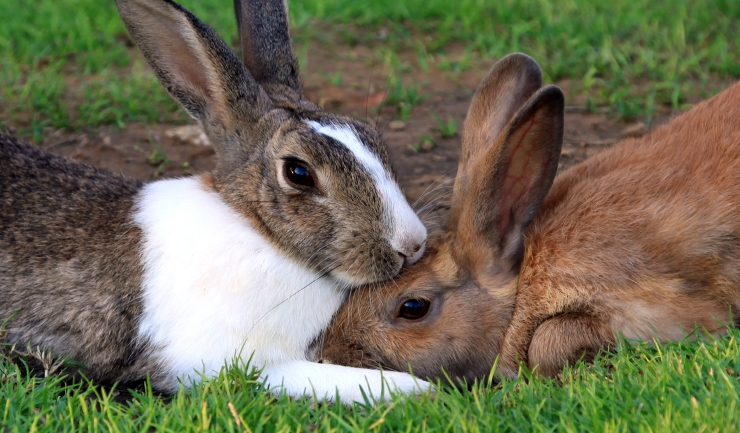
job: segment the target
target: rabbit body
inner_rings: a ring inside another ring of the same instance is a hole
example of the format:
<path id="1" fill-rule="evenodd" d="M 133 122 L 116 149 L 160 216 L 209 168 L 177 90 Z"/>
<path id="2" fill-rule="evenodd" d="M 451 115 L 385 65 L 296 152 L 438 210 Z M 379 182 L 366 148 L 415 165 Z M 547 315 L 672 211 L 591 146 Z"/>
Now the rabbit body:
<path id="1" fill-rule="evenodd" d="M 512 321 L 503 345 L 502 359 L 513 373 L 515 358 L 525 360 L 550 374 L 558 372 L 564 361 L 575 362 L 580 355 L 578 346 L 603 347 L 613 343 L 616 333 L 635 339 L 681 339 L 697 325 L 712 333 L 718 333 L 740 316 L 740 168 L 740 85 L 736 84 L 717 96 L 704 102 L 645 137 L 626 140 L 558 176 L 534 221 L 527 231 L 528 243 L 519 279 L 519 291 Z"/>
<path id="2" fill-rule="evenodd" d="M 142 348 L 137 342 L 137 320 L 144 311 L 140 293 L 144 269 L 139 257 L 142 234 L 131 218 L 136 196 L 143 186 L 139 183 L 119 176 L 107 174 L 93 167 L 50 154 L 7 135 L 0 135 L 0 319 L 7 320 L 8 340 L 23 345 L 30 343 L 52 348 L 58 353 L 84 361 L 97 378 L 104 381 L 133 380 L 141 377 L 139 370 L 150 370 L 150 361 L 138 355 Z"/>
<path id="3" fill-rule="evenodd" d="M 626 140 L 553 178 L 562 143 L 563 95 L 551 86 L 542 88 L 539 67 L 528 57 L 516 53 L 499 61 L 482 83 L 473 100 L 464 129 L 462 156 L 454 190 L 450 221 L 423 259 L 381 289 L 354 291 L 324 335 L 324 344 L 316 356 L 333 363 L 407 371 L 408 367 L 422 378 L 442 378 L 444 369 L 450 376 L 472 380 L 488 375 L 499 354 L 498 374 L 515 377 L 520 361 L 544 375 L 556 375 L 564 365 L 613 346 L 618 334 L 641 339 L 680 339 L 697 326 L 717 335 L 740 316 L 740 130 L 740 83 L 728 89 L 644 137 Z M 363 307 L 373 299 L 373 308 Z"/>
<path id="4" fill-rule="evenodd" d="M 173 179 L 144 184 L 104 172 L 93 167 L 50 154 L 7 135 L 0 135 L 0 195 L 0 300 L 0 318 L 9 319 L 7 341 L 43 347 L 83 363 L 89 377 L 104 383 L 141 381 L 149 374 L 156 390 L 174 392 L 183 380 L 197 380 L 198 373 L 213 374 L 234 358 L 251 359 L 253 366 L 267 366 L 264 375 L 272 386 L 279 387 L 287 380 L 286 390 L 293 395 L 312 394 L 332 398 L 337 390 L 345 401 L 363 400 L 359 387 L 369 380 L 376 395 L 383 385 L 378 372 L 344 369 L 305 362 L 308 347 L 328 322 L 345 297 L 345 291 L 335 280 L 311 270 L 281 253 L 252 228 L 248 220 L 234 211 L 200 178 Z M 387 373 L 385 379 L 405 390 L 417 389 L 415 381 L 408 375 Z M 314 387 L 307 380 L 314 379 L 320 386 Z"/>
<path id="5" fill-rule="evenodd" d="M 303 98 L 282 0 L 235 0 L 245 60 L 243 64 L 213 31 L 178 4 L 165 0 L 117 0 L 117 6 L 130 33 L 166 89 L 201 124 L 216 148 L 217 166 L 212 174 L 143 184 L 47 153 L 7 135 L 0 135 L 0 322 L 7 322 L 8 342 L 43 347 L 83 363 L 89 376 L 102 382 L 133 382 L 150 375 L 155 389 L 173 393 L 182 382 L 198 381 L 199 373 L 214 375 L 228 362 L 250 360 L 274 390 L 285 390 L 290 394 L 364 401 L 361 386 L 371 398 L 380 398 L 386 384 L 410 393 L 428 386 L 405 374 L 325 366 L 307 361 L 310 347 L 344 299 L 348 288 L 389 278 L 422 255 L 427 232 L 395 182 L 384 145 L 376 131 L 359 121 L 324 112 Z"/>

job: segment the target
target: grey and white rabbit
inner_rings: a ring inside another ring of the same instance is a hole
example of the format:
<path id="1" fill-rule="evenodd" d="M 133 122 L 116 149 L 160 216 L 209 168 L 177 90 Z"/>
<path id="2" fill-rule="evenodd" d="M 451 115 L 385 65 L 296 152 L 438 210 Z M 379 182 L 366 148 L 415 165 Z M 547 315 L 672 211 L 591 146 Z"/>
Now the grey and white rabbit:
<path id="1" fill-rule="evenodd" d="M 48 153 L 6 135 L 0 135 L 0 322 L 7 320 L 8 342 L 45 347 L 85 364 L 89 377 L 102 382 L 131 382 L 150 376 L 154 389 L 171 393 L 184 381 L 197 380 L 200 372 L 210 375 L 237 357 L 264 368 L 263 375 L 271 387 L 285 389 L 288 394 L 362 400 L 360 386 L 376 397 L 383 383 L 379 372 L 308 362 L 307 350 L 343 302 L 348 288 L 391 278 L 423 253 L 427 232 L 395 182 L 382 139 L 373 128 L 356 120 L 331 114 L 304 100 L 282 0 L 235 0 L 244 56 L 243 64 L 213 30 L 171 0 L 116 0 L 121 17 L 163 86 L 203 128 L 215 147 L 218 160 L 214 173 L 145 184 Z M 387 373 L 383 377 L 400 390 L 409 392 L 427 386 L 402 373 Z"/>

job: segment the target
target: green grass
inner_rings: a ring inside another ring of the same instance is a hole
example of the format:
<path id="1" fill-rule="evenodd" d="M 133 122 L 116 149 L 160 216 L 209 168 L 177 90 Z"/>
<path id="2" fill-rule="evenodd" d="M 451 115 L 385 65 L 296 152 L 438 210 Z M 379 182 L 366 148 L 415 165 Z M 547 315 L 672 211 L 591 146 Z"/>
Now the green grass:
<path id="1" fill-rule="evenodd" d="M 470 392 L 444 391 L 433 398 L 399 399 L 379 407 L 323 405 L 268 396 L 253 376 L 240 369 L 228 369 L 217 379 L 167 399 L 144 391 L 121 403 L 114 392 L 82 382 L 68 382 L 57 376 L 35 378 L 5 358 L 0 359 L 0 424 L 3 432 L 95 430 L 238 431 L 348 430 L 355 431 L 731 431 L 740 428 L 740 330 L 730 330 L 730 336 L 715 341 L 625 346 L 615 355 L 606 355 L 594 367 L 579 366 L 565 373 L 563 384 L 540 379 L 508 381 L 496 387 L 476 385 Z M 364 44 L 373 48 L 390 77 L 389 100 L 399 106 L 403 118 L 426 97 L 423 86 L 413 81 L 413 73 L 433 68 L 456 75 L 471 69 L 477 59 L 495 59 L 513 51 L 525 51 L 541 62 L 548 82 L 571 79 L 570 100 L 583 100 L 588 108 L 607 107 L 622 118 L 650 118 L 657 106 L 681 107 L 687 99 L 708 96 L 725 83 L 740 76 L 740 3 L 736 0 L 385 0 L 290 0 L 298 57 L 305 64 L 308 41 L 335 41 L 347 45 Z M 129 122 L 177 122 L 185 118 L 147 70 L 135 49 L 127 46 L 128 39 L 112 0 L 0 0 L 0 97 L 0 126 L 18 125 L 40 140 L 45 128 L 79 130 L 110 124 L 123 127 Z M 235 43 L 236 30 L 230 0 L 183 0 L 184 5 L 217 29 L 228 42 Z M 342 86 L 341 71 L 317 71 L 326 74 L 327 81 Z M 438 118 L 439 129 L 453 135 L 458 125 Z M 409 64 L 399 61 L 401 52 L 413 52 L 415 60 Z M 161 166 L 167 160 L 155 152 L 149 162 Z"/>
<path id="2" fill-rule="evenodd" d="M 445 120 L 441 119 L 437 113 L 432 111 L 432 115 L 437 123 L 437 128 L 440 134 L 444 138 L 449 138 L 457 135 L 458 126 L 459 122 L 453 118 L 449 117 Z"/>
<path id="3" fill-rule="evenodd" d="M 727 337 L 702 342 L 688 341 L 653 346 L 646 344 L 624 345 L 614 354 L 605 354 L 592 366 L 579 365 L 564 372 L 562 382 L 525 377 L 495 386 L 477 385 L 464 392 L 446 388 L 433 397 L 398 398 L 374 408 L 358 404 L 352 407 L 312 403 L 307 400 L 292 400 L 285 397 L 273 398 L 262 388 L 255 375 L 236 368 L 225 369 L 219 377 L 189 390 L 183 389 L 170 399 L 155 395 L 147 388 L 122 403 L 118 393 L 82 382 L 66 383 L 58 375 L 43 379 L 29 376 L 24 369 L 0 358 L 0 424 L 5 432 L 122 431 L 356 431 L 472 431 L 663 432 L 704 431 L 736 431 L 740 426 L 740 330 L 732 329 Z"/>
<path id="4" fill-rule="evenodd" d="M 407 74 L 434 67 L 457 74 L 469 68 L 474 58 L 498 58 L 512 51 L 525 51 L 541 62 L 548 81 L 573 80 L 569 98 L 584 97 L 589 107 L 607 106 L 624 118 L 650 117 L 656 106 L 667 105 L 679 108 L 688 97 L 706 97 L 727 81 L 740 76 L 740 2 L 733 0 L 461 0 L 453 2 L 446 0 L 290 0 L 298 56 L 305 61 L 307 40 L 337 39 L 347 44 L 368 44 L 382 57 L 407 50 L 416 53 L 417 60 L 410 71 L 386 70 L 390 73 Z M 13 124 L 30 128 L 38 139 L 44 127 L 78 130 L 105 124 L 123 126 L 130 121 L 178 121 L 185 118 L 143 66 L 140 55 L 126 45 L 127 37 L 112 0 L 42 0 L 31 2 L 0 0 L 0 16 L 11 17 L 0 28 L 0 126 Z M 182 1 L 206 22 L 213 25 L 227 41 L 234 42 L 237 34 L 230 0 Z M 462 58 L 451 57 L 448 51 L 452 43 L 465 45 Z M 376 41 L 377 29 L 384 29 L 385 41 Z"/>

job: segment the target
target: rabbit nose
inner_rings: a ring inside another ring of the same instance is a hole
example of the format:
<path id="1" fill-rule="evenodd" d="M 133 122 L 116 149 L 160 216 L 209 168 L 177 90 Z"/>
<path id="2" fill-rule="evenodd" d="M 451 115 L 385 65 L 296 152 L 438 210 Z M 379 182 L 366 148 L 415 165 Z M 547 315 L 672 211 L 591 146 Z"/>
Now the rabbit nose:
<path id="1" fill-rule="evenodd" d="M 411 245 L 402 251 L 398 251 L 399 256 L 403 257 L 403 266 L 407 266 L 414 263 L 419 260 L 422 256 L 424 252 L 426 244 L 426 241 Z"/>

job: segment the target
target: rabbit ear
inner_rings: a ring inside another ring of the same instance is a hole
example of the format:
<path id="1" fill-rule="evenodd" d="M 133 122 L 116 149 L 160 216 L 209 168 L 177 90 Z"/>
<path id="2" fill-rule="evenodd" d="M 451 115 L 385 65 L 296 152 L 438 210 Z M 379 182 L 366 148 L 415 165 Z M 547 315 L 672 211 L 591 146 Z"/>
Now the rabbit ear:
<path id="1" fill-rule="evenodd" d="M 277 102 L 295 103 L 303 98 L 303 92 L 298 70 L 298 63 L 293 53 L 289 31 L 286 0 L 234 0 L 234 5 L 244 63 L 254 77 L 264 88 L 272 99 Z"/>
<path id="2" fill-rule="evenodd" d="M 236 129 L 237 124 L 253 124 L 273 106 L 269 98 L 234 54 L 215 32 L 182 7 L 168 0 L 116 0 L 120 15 L 134 40 L 155 72 L 159 80 L 175 100 L 193 117 L 200 120 L 209 135 Z M 227 140 L 213 140 L 221 161 L 224 154 L 238 149 L 223 149 Z"/>
<path id="3" fill-rule="evenodd" d="M 463 143 L 464 155 L 455 184 L 451 221 L 460 245 L 467 250 L 465 256 L 478 257 L 484 262 L 490 262 L 492 257 L 481 257 L 480 250 L 494 251 L 500 258 L 516 262 L 522 254 L 522 233 L 534 216 L 549 190 L 556 173 L 563 137 L 564 96 L 559 88 L 551 85 L 536 91 L 541 79 L 538 66 L 531 58 L 518 54 L 506 58 L 497 64 L 479 88 L 473 100 L 463 131 Z"/>
<path id="4" fill-rule="evenodd" d="M 473 179 L 468 173 L 471 168 L 467 161 L 477 159 L 481 153 L 489 151 L 493 143 L 517 112 L 542 85 L 541 69 L 535 60 L 523 53 L 513 53 L 496 62 L 479 86 L 471 102 L 464 126 L 464 135 L 456 185 L 456 196 L 466 196 L 465 191 Z"/>

